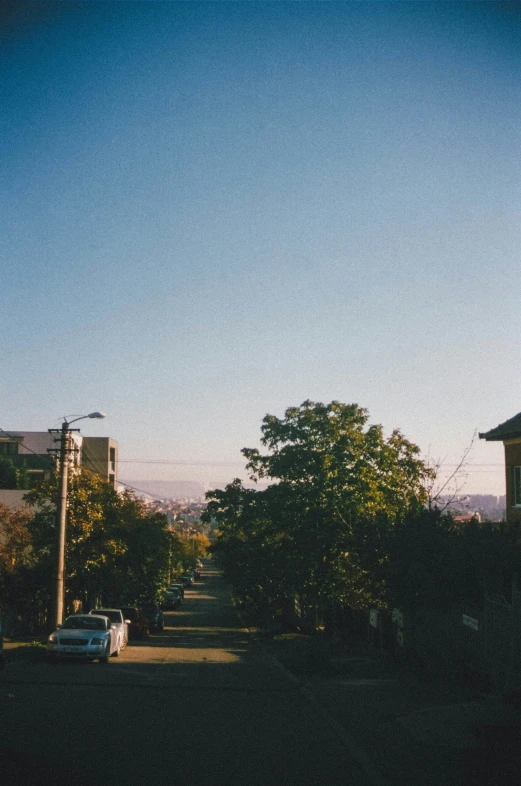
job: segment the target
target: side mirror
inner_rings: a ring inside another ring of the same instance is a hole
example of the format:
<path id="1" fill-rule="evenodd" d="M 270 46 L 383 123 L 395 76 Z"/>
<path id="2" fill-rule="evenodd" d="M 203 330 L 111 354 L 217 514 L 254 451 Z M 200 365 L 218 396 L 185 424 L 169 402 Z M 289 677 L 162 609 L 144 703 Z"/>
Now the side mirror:
<path id="1" fill-rule="evenodd" d="M 123 621 L 127 624 L 131 624 L 131 621 L 128 619 L 126 619 Z"/>

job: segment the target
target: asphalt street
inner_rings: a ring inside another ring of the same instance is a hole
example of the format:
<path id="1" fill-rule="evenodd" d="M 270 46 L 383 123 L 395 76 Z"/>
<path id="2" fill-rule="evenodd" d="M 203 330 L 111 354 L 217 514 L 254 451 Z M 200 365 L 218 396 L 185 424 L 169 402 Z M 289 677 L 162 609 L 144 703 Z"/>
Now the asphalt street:
<path id="1" fill-rule="evenodd" d="M 3 786 L 43 784 L 181 784 L 203 786 L 261 786 L 280 783 L 286 786 L 309 784 L 376 786 L 356 747 L 345 744 L 321 711 L 308 700 L 294 680 L 250 640 L 237 617 L 228 589 L 218 571 L 208 567 L 193 590 L 187 591 L 182 609 L 166 613 L 165 631 L 142 642 L 132 643 L 108 664 L 67 662 L 53 665 L 44 659 L 8 664 L 0 681 L 0 782 Z"/>

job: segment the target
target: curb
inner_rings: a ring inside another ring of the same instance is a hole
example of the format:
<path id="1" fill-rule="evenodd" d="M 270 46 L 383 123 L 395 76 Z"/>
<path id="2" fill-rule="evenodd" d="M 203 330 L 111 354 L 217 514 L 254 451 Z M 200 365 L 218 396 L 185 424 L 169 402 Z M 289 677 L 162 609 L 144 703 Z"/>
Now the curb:
<path id="1" fill-rule="evenodd" d="M 339 740 L 348 751 L 352 758 L 357 762 L 364 774 L 370 786 L 388 786 L 388 781 L 383 777 L 370 759 L 343 726 L 339 723 L 323 708 L 307 685 L 285 666 L 272 654 L 267 651 L 263 644 L 248 627 L 244 625 L 239 611 L 234 603 L 239 620 L 243 626 L 241 630 L 247 634 L 262 651 L 263 655 L 271 661 L 284 675 L 290 681 L 297 686 L 300 694 L 331 729 Z"/>
<path id="2" fill-rule="evenodd" d="M 36 660 L 39 658 L 43 659 L 46 654 L 46 650 L 41 647 L 31 647 L 29 643 L 27 645 L 21 644 L 5 648 L 2 651 L 3 658 L 5 666 Z M 23 651 L 27 649 L 32 651 L 28 652 Z"/>
<path id="3" fill-rule="evenodd" d="M 300 692 L 315 710 L 331 728 L 337 737 L 347 749 L 352 757 L 357 761 L 371 786 L 388 786 L 388 780 L 383 778 L 377 768 L 350 734 L 346 730 L 343 726 L 339 723 L 322 707 L 308 687 L 301 687 Z"/>

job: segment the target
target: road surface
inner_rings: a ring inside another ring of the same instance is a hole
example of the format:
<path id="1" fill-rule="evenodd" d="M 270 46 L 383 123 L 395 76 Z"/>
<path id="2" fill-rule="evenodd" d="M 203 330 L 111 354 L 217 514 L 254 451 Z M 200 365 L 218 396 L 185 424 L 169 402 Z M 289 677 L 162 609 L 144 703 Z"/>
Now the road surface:
<path id="1" fill-rule="evenodd" d="M 0 785 L 64 784 L 97 786 L 101 784 L 182 784 L 189 786 L 262 786 L 267 785 L 302 786 L 309 784 L 374 786 L 352 751 L 344 744 L 324 718 L 273 660 L 252 642 L 238 620 L 229 592 L 219 572 L 209 565 L 178 611 L 167 613 L 165 631 L 143 642 L 131 644 L 108 664 L 80 663 L 51 664 L 44 660 L 8 664 L 0 681 Z"/>

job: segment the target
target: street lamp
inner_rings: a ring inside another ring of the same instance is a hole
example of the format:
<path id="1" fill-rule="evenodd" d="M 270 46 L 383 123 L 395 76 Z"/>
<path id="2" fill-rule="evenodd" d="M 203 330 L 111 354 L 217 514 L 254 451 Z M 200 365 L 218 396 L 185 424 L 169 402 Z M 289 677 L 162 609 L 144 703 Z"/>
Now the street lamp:
<path id="1" fill-rule="evenodd" d="M 58 501 L 59 520 L 58 537 L 58 553 L 56 599 L 56 626 L 63 622 L 64 593 L 65 540 L 66 536 L 66 524 L 68 481 L 68 454 L 70 450 L 69 445 L 70 425 L 82 419 L 101 419 L 105 417 L 104 413 L 96 411 L 84 416 L 77 417 L 70 421 L 64 420 L 60 432 L 60 487 Z"/>

